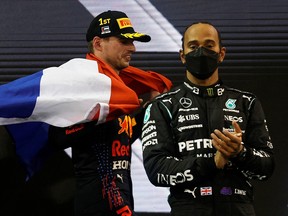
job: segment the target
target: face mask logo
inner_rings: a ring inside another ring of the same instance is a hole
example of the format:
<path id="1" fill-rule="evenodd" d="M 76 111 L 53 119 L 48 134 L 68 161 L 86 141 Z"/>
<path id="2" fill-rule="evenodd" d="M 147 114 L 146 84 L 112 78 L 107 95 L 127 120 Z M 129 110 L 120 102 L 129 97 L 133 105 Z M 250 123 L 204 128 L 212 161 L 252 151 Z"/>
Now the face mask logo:
<path id="1" fill-rule="evenodd" d="M 185 65 L 187 70 L 194 76 L 199 79 L 203 80 L 209 78 L 214 72 L 218 66 L 218 61 L 219 55 L 218 53 L 208 49 L 204 47 L 199 47 L 199 48 L 193 51 L 192 51 L 185 55 L 186 64 Z"/>

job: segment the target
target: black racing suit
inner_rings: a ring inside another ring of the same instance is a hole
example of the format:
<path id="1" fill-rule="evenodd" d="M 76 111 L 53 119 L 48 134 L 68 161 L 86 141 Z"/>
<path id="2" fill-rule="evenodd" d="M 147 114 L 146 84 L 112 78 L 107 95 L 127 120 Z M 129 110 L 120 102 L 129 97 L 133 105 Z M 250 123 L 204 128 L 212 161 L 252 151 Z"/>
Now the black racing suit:
<path id="1" fill-rule="evenodd" d="M 63 148 L 72 146 L 72 158 L 74 166 L 77 186 L 76 185 L 75 206 L 75 216 L 134 216 L 135 214 L 133 210 L 134 206 L 133 200 L 131 175 L 130 171 L 131 155 L 131 145 L 141 134 L 141 130 L 144 111 L 135 117 L 126 115 L 122 116 L 117 119 L 98 125 L 93 122 L 77 125 L 63 129 L 55 127 L 50 127 L 50 142 Z"/>
<path id="2" fill-rule="evenodd" d="M 170 187 L 170 194 L 168 200 L 171 207 L 171 214 L 176 216 L 196 216 L 200 215 L 211 216 L 255 216 L 253 204 L 253 189 L 249 179 L 264 180 L 271 176 L 274 169 L 273 147 L 270 138 L 263 111 L 260 102 L 253 94 L 226 87 L 220 81 L 215 85 L 207 87 L 195 86 L 186 79 L 183 84 L 156 98 L 146 109 L 142 131 L 143 156 L 144 164 L 149 180 L 156 186 Z M 233 120 L 237 121 L 243 132 L 243 143 L 247 151 L 239 157 L 231 159 L 224 169 L 217 169 L 214 160 L 215 149 L 212 145 L 210 134 L 216 129 L 234 131 L 232 124 Z"/>

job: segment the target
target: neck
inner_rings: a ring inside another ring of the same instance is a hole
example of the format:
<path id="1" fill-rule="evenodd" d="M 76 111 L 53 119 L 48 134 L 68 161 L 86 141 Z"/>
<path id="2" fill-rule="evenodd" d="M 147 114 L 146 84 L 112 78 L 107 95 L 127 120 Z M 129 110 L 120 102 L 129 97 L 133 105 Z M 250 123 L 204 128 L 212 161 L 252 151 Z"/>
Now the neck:
<path id="1" fill-rule="evenodd" d="M 103 64 L 107 66 L 105 67 L 107 67 L 112 71 L 113 71 L 117 74 L 119 75 L 120 71 L 116 69 L 110 64 L 104 60 L 105 59 L 101 57 L 101 56 L 94 53 L 87 53 L 86 58 L 91 60 L 95 60 L 102 63 Z"/>

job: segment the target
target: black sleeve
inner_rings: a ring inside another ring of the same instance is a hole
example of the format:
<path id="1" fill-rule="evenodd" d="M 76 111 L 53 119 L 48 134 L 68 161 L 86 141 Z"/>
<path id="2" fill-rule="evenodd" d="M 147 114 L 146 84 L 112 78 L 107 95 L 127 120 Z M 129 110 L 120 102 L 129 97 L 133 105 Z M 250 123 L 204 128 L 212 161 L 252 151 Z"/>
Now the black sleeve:
<path id="1" fill-rule="evenodd" d="M 157 101 L 149 105 L 146 110 L 144 120 L 144 125 L 142 131 L 142 138 L 143 160 L 145 170 L 148 177 L 152 184 L 156 186 L 174 186 L 180 184 L 192 184 L 200 181 L 208 175 L 213 175 L 217 170 L 215 163 L 213 158 L 201 158 L 191 157 L 181 158 L 178 152 L 177 141 L 174 141 L 172 128 L 170 124 L 172 116 L 168 109 L 161 102 Z"/>
<path id="2" fill-rule="evenodd" d="M 87 134 L 91 133 L 91 131 L 95 125 L 95 122 L 87 122 L 89 123 L 84 123 L 62 128 L 62 127 L 49 126 L 49 133 L 48 137 L 49 143 L 55 147 L 57 149 L 64 149 L 70 147 L 74 144 L 80 140 L 84 139 L 84 137 L 88 135 Z"/>
<path id="3" fill-rule="evenodd" d="M 143 124 L 143 120 L 145 112 L 145 109 L 142 108 L 140 109 L 132 116 L 130 117 L 134 118 L 133 117 L 135 118 L 135 122 L 136 124 L 133 128 L 133 130 L 131 142 L 132 143 L 139 138 L 141 138 L 142 128 Z"/>
<path id="4" fill-rule="evenodd" d="M 269 178 L 272 174 L 275 166 L 273 145 L 270 137 L 263 109 L 259 101 L 255 98 L 250 105 L 249 116 L 247 126 L 244 133 L 243 142 L 246 149 L 245 154 L 232 160 L 233 163 L 236 164 L 243 174 L 252 179 L 264 180 Z"/>

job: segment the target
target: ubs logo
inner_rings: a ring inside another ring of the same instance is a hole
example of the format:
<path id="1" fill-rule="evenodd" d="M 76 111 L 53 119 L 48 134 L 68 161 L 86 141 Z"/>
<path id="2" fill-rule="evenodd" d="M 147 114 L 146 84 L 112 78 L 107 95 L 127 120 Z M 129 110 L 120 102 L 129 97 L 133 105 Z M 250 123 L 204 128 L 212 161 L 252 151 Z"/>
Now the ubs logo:
<path id="1" fill-rule="evenodd" d="M 199 118 L 199 114 L 191 114 L 189 115 L 184 115 L 186 116 L 180 115 L 178 118 L 178 122 L 182 123 L 183 122 L 187 120 L 187 121 L 191 120 L 189 121 L 198 120 Z"/>
<path id="2" fill-rule="evenodd" d="M 179 101 L 183 108 L 189 108 L 192 104 L 192 103 L 191 99 L 183 97 L 179 100 Z"/>

